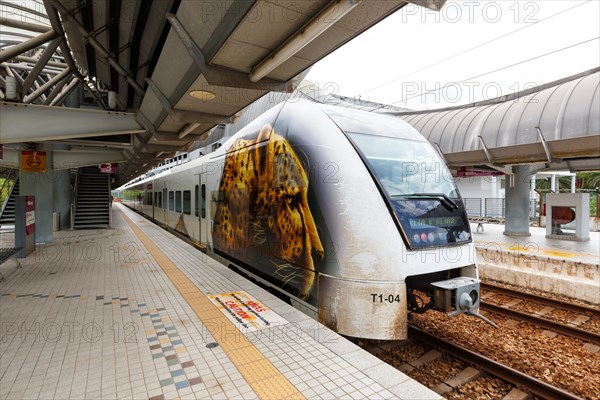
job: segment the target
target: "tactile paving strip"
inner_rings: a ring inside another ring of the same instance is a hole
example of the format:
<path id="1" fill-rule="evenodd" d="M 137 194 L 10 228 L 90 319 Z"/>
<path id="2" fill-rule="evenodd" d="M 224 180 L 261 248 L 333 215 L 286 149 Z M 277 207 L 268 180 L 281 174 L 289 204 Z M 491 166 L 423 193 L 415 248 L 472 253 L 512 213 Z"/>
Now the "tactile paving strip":
<path id="1" fill-rule="evenodd" d="M 231 335 L 238 329 L 210 300 L 158 247 L 128 216 L 122 213 L 125 219 L 131 228 L 158 263 L 183 297 L 225 352 L 229 358 L 258 396 L 263 399 L 289 398 L 304 399 L 304 397 L 296 388 L 244 335 Z"/>

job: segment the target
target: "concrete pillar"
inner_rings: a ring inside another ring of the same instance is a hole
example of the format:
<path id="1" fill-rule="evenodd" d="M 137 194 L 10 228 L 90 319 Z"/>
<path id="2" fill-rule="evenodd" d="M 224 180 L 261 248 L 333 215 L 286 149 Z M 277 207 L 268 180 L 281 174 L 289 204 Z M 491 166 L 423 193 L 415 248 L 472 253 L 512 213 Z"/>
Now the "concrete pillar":
<path id="1" fill-rule="evenodd" d="M 551 191 L 553 192 L 557 192 L 556 187 L 556 176 L 557 175 L 553 174 L 551 176 Z"/>
<path id="2" fill-rule="evenodd" d="M 61 230 L 68 229 L 70 228 L 70 206 L 72 199 L 73 190 L 71 184 L 70 170 L 64 170 L 54 171 L 53 200 L 53 212 L 60 212 L 60 224 Z"/>
<path id="3" fill-rule="evenodd" d="M 505 193 L 505 198 L 506 218 L 504 235 L 511 236 L 530 236 L 529 227 L 529 203 L 530 199 L 529 194 L 529 165 L 513 166 L 514 180 L 513 179 L 514 187 L 507 183 Z"/>
<path id="4" fill-rule="evenodd" d="M 575 174 L 571 176 L 571 193 L 576 193 L 576 176 Z"/>
<path id="5" fill-rule="evenodd" d="M 25 172 L 20 169 L 20 195 L 31 195 L 35 196 L 36 207 L 35 214 L 36 243 L 49 243 L 53 241 L 53 226 L 52 222 L 53 204 L 53 185 L 54 181 L 53 166 L 53 153 L 50 151 L 46 151 L 46 172 Z"/>

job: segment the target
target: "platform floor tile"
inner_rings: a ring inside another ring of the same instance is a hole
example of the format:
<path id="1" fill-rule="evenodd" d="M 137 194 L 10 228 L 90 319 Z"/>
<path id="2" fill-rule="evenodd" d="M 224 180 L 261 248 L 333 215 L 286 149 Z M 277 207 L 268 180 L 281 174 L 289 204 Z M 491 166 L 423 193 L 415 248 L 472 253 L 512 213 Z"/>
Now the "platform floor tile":
<path id="1" fill-rule="evenodd" d="M 384 364 L 365 353 L 363 359 L 352 344 L 210 258 L 124 207 L 114 205 L 112 230 L 68 231 L 55 232 L 55 243 L 41 246 L 0 284 L 0 399 L 40 398 L 114 399 L 229 398 L 317 397 L 326 398 L 431 398 L 431 391 L 414 385 L 406 386 L 412 380 L 400 373 L 380 374 Z M 236 330 L 215 330 L 202 321 L 209 309 L 199 296 L 241 290 L 249 292 L 289 322 L 245 335 Z M 161 252 L 151 251 L 126 222 L 130 219 Z M 267 386 L 293 388 L 293 392 L 264 392 Z M 367 363 L 365 371 L 355 365 L 355 358 Z M 409 389 L 404 397 L 402 385 Z M 212 348 L 214 342 L 224 344 Z"/>

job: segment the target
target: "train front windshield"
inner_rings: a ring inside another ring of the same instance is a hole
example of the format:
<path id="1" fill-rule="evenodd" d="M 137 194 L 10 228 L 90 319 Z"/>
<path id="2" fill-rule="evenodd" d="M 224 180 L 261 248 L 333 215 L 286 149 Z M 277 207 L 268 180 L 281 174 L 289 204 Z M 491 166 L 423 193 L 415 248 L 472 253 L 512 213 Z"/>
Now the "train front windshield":
<path id="1" fill-rule="evenodd" d="M 362 156 L 386 193 L 388 201 L 400 223 L 411 248 L 417 248 L 471 242 L 470 228 L 464 206 L 452 177 L 443 160 L 428 142 L 356 133 L 348 133 L 353 143 L 360 151 Z"/>

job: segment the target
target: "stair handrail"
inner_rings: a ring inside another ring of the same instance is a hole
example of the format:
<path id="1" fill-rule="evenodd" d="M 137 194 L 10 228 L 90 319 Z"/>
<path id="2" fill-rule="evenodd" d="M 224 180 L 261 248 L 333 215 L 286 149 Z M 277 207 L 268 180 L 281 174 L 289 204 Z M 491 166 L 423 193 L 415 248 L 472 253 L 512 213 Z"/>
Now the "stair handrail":
<path id="1" fill-rule="evenodd" d="M 70 207 L 71 225 L 71 229 L 74 229 L 75 219 L 76 208 L 75 206 L 77 202 L 79 185 L 80 175 L 81 175 L 80 170 L 82 168 L 77 168 L 72 199 Z"/>
<path id="2" fill-rule="evenodd" d="M 112 229 L 112 202 L 111 183 L 111 177 L 110 173 L 107 173 L 108 179 L 108 186 L 109 200 L 108 198 L 109 204 L 109 229 Z"/>
<path id="3" fill-rule="evenodd" d="M 18 175 L 16 179 L 13 179 L 13 177 L 18 171 L 14 169 L 10 169 L 10 171 L 7 175 L 0 189 L 0 195 L 6 192 L 7 194 L 3 202 L 2 207 L 0 211 L 0 217 L 4 212 L 5 208 L 9 201 L 18 179 Z M 13 185 L 10 188 L 9 185 Z"/>

